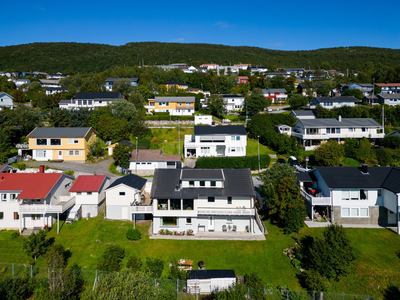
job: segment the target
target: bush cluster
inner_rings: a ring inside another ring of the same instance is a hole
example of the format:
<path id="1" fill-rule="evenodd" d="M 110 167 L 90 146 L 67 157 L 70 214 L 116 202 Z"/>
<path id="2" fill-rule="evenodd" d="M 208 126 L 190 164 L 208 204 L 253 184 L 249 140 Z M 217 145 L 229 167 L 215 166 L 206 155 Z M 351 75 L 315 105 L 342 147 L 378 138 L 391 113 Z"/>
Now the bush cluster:
<path id="1" fill-rule="evenodd" d="M 98 265 L 98 269 L 102 271 L 119 271 L 121 268 L 121 262 L 125 255 L 125 251 L 124 250 L 121 246 L 115 245 L 109 245 L 104 252 L 100 260 Z"/>
<path id="2" fill-rule="evenodd" d="M 131 228 L 127 230 L 126 235 L 127 239 L 132 240 L 130 241 L 135 240 L 140 240 L 141 238 L 141 234 L 139 230 L 137 229 L 133 229 Z"/>
<path id="3" fill-rule="evenodd" d="M 247 156 L 245 157 L 199 157 L 196 163 L 196 168 L 236 168 L 234 169 L 243 168 L 249 168 L 252 170 L 258 170 L 258 156 Z M 270 156 L 266 154 L 262 154 L 264 155 L 260 155 L 260 168 L 265 168 L 269 166 L 270 162 Z"/>
<path id="4" fill-rule="evenodd" d="M 161 120 L 170 121 L 168 120 L 175 121 L 179 120 L 184 121 L 194 121 L 194 117 L 190 116 L 178 116 L 160 115 L 147 115 L 149 116 L 145 116 L 145 120 L 152 121 L 157 121 Z"/>

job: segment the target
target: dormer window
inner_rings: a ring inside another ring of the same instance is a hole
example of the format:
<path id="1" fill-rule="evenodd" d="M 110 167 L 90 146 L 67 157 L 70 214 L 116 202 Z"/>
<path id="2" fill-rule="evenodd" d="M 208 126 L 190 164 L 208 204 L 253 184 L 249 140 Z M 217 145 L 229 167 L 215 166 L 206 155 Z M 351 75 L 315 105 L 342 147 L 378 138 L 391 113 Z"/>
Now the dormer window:
<path id="1" fill-rule="evenodd" d="M 189 181 L 189 187 L 194 187 L 194 181 Z"/>
<path id="2" fill-rule="evenodd" d="M 216 181 L 210 181 L 210 185 L 211 187 L 215 187 L 216 185 Z"/>
<path id="3" fill-rule="evenodd" d="M 200 185 L 201 187 L 205 187 L 205 181 L 200 181 Z"/>

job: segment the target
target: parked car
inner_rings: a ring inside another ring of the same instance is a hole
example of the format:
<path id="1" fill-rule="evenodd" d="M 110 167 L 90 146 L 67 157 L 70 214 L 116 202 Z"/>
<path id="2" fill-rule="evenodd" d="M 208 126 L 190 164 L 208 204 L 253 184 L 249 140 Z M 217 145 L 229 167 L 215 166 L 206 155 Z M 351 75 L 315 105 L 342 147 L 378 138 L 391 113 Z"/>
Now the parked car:
<path id="1" fill-rule="evenodd" d="M 291 166 L 295 166 L 300 165 L 300 164 L 297 159 L 296 157 L 292 156 L 290 156 L 288 162 Z"/>
<path id="2" fill-rule="evenodd" d="M 276 163 L 282 164 L 286 164 L 286 161 L 282 158 L 278 158 L 280 159 L 277 159 Z"/>

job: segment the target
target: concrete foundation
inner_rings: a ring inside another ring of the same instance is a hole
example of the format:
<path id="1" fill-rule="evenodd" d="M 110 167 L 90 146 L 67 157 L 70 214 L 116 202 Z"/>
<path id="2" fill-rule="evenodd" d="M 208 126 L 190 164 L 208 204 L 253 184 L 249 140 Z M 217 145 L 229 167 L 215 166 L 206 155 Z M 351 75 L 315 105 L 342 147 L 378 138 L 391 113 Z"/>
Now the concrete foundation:
<path id="1" fill-rule="evenodd" d="M 369 207 L 369 217 L 341 217 L 341 206 L 333 206 L 333 222 L 340 224 L 358 224 L 369 225 L 367 224 L 374 225 L 387 226 L 387 221 L 388 217 L 387 216 L 388 213 L 386 208 L 382 207 L 372 206 Z"/>

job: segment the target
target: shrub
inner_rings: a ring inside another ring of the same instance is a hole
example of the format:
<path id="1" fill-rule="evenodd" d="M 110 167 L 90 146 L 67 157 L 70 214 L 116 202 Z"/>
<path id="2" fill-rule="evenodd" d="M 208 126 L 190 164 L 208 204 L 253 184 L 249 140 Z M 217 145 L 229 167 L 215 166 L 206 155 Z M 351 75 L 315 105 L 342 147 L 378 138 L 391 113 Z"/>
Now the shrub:
<path id="1" fill-rule="evenodd" d="M 133 256 L 132 256 L 128 259 L 126 267 L 133 271 L 134 272 L 139 272 L 141 270 L 142 262 L 140 258 Z"/>
<path id="2" fill-rule="evenodd" d="M 68 171 L 64 171 L 64 174 L 72 176 L 74 176 L 74 171 L 72 170 L 66 170 Z"/>
<path id="3" fill-rule="evenodd" d="M 288 210 L 285 212 L 284 223 L 284 230 L 285 234 L 289 234 L 293 232 L 299 232 L 300 230 L 304 225 L 304 221 L 306 214 L 304 207 L 295 207 L 297 208 L 292 208 Z"/>
<path id="4" fill-rule="evenodd" d="M 258 170 L 258 156 L 246 156 L 244 157 L 200 157 L 196 162 L 196 168 L 236 168 L 234 169 L 241 168 L 249 168 L 252 170 Z M 265 168 L 269 166 L 270 162 L 270 156 L 266 154 L 262 154 L 264 155 L 260 155 L 260 168 Z"/>
<path id="5" fill-rule="evenodd" d="M 324 278 L 317 272 L 310 270 L 306 270 L 299 275 L 301 285 L 305 288 L 310 291 L 327 291 L 327 285 L 325 282 Z"/>
<path id="6" fill-rule="evenodd" d="M 19 232 L 14 232 L 11 234 L 11 238 L 13 239 L 16 238 L 20 236 Z"/>
<path id="7" fill-rule="evenodd" d="M 375 153 L 379 164 L 382 166 L 386 166 L 392 163 L 392 158 L 390 154 L 388 149 L 376 149 Z"/>
<path id="8" fill-rule="evenodd" d="M 100 260 L 98 265 L 98 269 L 102 271 L 118 271 L 122 268 L 120 264 L 125 254 L 124 250 L 121 246 L 115 245 L 109 245 L 104 252 Z"/>
<path id="9" fill-rule="evenodd" d="M 18 163 L 17 166 L 18 169 L 21 170 L 25 170 L 26 168 L 26 164 L 24 163 Z"/>
<path id="10" fill-rule="evenodd" d="M 140 240 L 141 238 L 141 234 L 139 230 L 137 229 L 133 229 L 131 228 L 127 230 L 126 235 L 127 239 L 132 240 L 130 241 L 135 240 Z"/>
<path id="11" fill-rule="evenodd" d="M 156 278 L 160 278 L 164 268 L 164 261 L 158 258 L 149 258 L 149 256 L 146 260 L 146 269 L 152 276 Z"/>

